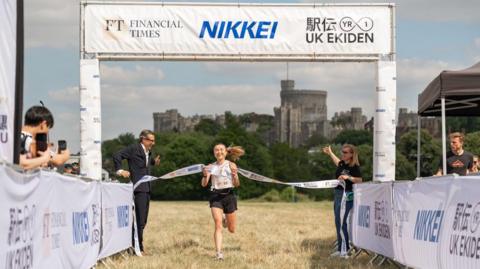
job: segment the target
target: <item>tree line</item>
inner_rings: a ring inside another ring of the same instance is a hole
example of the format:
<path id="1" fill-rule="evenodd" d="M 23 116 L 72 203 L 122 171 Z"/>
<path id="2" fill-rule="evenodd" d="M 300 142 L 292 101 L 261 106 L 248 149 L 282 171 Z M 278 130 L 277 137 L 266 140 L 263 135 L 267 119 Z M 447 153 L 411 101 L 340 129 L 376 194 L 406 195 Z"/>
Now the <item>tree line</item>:
<path id="1" fill-rule="evenodd" d="M 215 161 L 212 151 L 214 145 L 220 142 L 228 145 L 239 145 L 245 148 L 246 153 L 237 163 L 239 167 L 270 177 L 287 182 L 321 180 L 334 178 L 335 168 L 330 158 L 321 152 L 323 146 L 330 144 L 336 155 L 340 156 L 341 145 L 347 143 L 358 146 L 362 174 L 364 181 L 372 180 L 373 138 L 371 132 L 364 130 L 346 130 L 337 135 L 334 139 L 330 140 L 320 136 L 313 136 L 301 147 L 295 149 L 284 143 L 277 143 L 269 146 L 264 142 L 262 130 L 253 133 L 247 132 L 242 125 L 239 117 L 226 113 L 225 123 L 224 127 L 212 120 L 204 119 L 196 126 L 195 131 L 182 133 L 173 132 L 156 134 L 156 144 L 152 150 L 153 156 L 157 154 L 161 155 L 161 165 L 153 168 L 152 175 L 159 176 L 188 165 L 203 163 L 208 164 Z M 152 198 L 159 200 L 208 200 L 209 193 L 207 189 L 200 186 L 201 175 L 197 174 L 163 181 L 158 181 L 153 184 Z M 396 146 L 396 180 L 411 180 L 416 178 L 417 144 L 417 131 L 411 131 L 401 136 Z M 441 141 L 432 137 L 427 131 L 421 130 L 421 176 L 429 176 L 435 173 L 439 166 L 441 155 Z M 289 194 L 290 190 L 284 189 L 289 187 L 254 181 L 241 177 L 241 186 L 236 190 L 240 199 L 249 199 L 259 197 L 269 192 L 281 192 Z M 103 142 L 102 149 L 103 167 L 115 177 L 112 157 L 115 152 L 130 144 L 138 141 L 132 133 L 122 134 L 117 138 Z M 297 189 L 296 191 L 313 200 L 333 199 L 332 190 L 313 190 Z M 480 148 L 480 131 L 466 134 L 465 149 L 477 155 Z"/>

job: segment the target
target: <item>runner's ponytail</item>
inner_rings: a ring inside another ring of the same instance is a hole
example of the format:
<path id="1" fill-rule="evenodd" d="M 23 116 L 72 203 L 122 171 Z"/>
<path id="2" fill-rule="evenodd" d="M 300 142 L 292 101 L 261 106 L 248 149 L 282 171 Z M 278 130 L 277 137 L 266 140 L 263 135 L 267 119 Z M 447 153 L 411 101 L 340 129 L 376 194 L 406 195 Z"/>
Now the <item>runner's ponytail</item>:
<path id="1" fill-rule="evenodd" d="M 234 162 L 238 160 L 241 156 L 243 156 L 245 153 L 244 149 L 240 146 L 229 146 L 231 147 L 227 147 L 227 158 L 228 156 L 230 160 Z"/>

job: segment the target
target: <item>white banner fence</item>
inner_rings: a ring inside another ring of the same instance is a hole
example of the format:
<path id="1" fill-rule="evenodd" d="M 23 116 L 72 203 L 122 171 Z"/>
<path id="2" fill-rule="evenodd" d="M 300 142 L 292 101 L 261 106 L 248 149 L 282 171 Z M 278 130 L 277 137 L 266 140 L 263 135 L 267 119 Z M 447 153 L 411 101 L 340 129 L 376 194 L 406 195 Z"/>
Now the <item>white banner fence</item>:
<path id="1" fill-rule="evenodd" d="M 356 188 L 354 194 L 354 206 L 352 237 L 352 241 L 357 245 L 385 256 L 389 257 L 393 257 L 392 226 L 392 192 L 391 183 L 379 184 L 370 184 L 353 184 Z"/>
<path id="2" fill-rule="evenodd" d="M 0 177 L 2 181 L 0 189 L 0 268 L 90 268 L 96 264 L 99 259 L 131 247 L 132 225 L 132 184 L 121 184 L 105 183 L 97 181 L 88 182 L 72 177 L 46 171 L 39 171 L 31 173 L 21 173 L 6 165 L 0 163 Z"/>
<path id="3" fill-rule="evenodd" d="M 132 227 L 133 223 L 132 200 L 133 188 L 132 184 L 112 183 L 107 183 L 101 182 L 102 198 L 102 241 L 101 250 L 99 255 L 99 259 L 104 258 L 126 249 L 132 245 Z"/>
<path id="4" fill-rule="evenodd" d="M 0 159 L 10 162 L 13 162 L 14 148 L 14 122 L 15 100 L 15 81 L 16 59 L 16 38 L 17 16 L 17 4 L 15 0 L 4 0 L 0 2 L 0 44 Z"/>
<path id="5" fill-rule="evenodd" d="M 355 185 L 354 209 L 352 238 L 354 243 L 357 247 L 375 252 L 410 267 L 417 268 L 480 268 L 480 198 L 478 194 L 480 189 L 480 176 L 444 176 L 404 182 L 376 183 L 368 183 Z"/>

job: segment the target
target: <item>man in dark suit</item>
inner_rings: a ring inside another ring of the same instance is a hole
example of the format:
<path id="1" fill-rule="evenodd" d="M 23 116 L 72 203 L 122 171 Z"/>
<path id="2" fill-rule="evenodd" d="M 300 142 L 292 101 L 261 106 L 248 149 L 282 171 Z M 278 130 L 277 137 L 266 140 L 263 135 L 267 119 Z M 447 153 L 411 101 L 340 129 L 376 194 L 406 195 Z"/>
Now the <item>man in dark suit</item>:
<path id="1" fill-rule="evenodd" d="M 160 161 L 160 156 L 156 156 L 153 160 L 151 157 L 151 150 L 155 142 L 155 137 L 153 132 L 149 130 L 142 130 L 139 137 L 139 142 L 131 145 L 114 154 L 113 159 L 115 168 L 117 175 L 127 178 L 129 177 L 134 184 L 144 176 L 150 174 L 150 167 L 153 165 L 159 165 Z M 137 223 L 138 237 L 140 249 L 145 255 L 143 243 L 143 231 L 146 225 L 148 216 L 150 196 L 151 187 L 150 182 L 146 182 L 139 185 L 134 191 L 135 214 Z M 122 165 L 122 160 L 127 160 L 128 162 L 129 171 L 121 169 Z"/>

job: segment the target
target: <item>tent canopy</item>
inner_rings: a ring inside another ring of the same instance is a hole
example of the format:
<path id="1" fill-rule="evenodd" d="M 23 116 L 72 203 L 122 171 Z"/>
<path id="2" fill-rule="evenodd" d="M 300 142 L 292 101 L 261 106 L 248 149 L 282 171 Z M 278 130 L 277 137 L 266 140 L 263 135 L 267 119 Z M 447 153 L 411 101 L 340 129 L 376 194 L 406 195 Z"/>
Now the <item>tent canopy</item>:
<path id="1" fill-rule="evenodd" d="M 441 98 L 445 97 L 445 108 L 447 116 L 480 116 L 480 62 L 466 69 L 458 71 L 442 71 L 426 88 L 418 97 L 418 114 L 421 116 L 441 116 Z"/>

